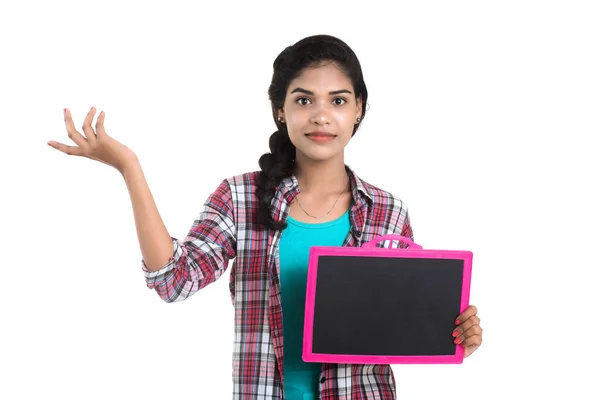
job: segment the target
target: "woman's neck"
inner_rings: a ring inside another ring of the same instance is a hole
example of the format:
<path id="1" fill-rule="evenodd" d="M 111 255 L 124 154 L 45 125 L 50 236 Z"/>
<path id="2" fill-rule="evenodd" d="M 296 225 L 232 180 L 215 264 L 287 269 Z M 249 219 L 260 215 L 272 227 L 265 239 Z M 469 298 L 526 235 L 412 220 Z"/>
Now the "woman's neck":
<path id="1" fill-rule="evenodd" d="M 349 187 L 349 177 L 343 162 L 316 162 L 311 163 L 297 163 L 294 173 L 298 181 L 301 192 L 305 194 L 319 194 L 323 195 L 334 194 L 338 194 L 345 189 Z"/>

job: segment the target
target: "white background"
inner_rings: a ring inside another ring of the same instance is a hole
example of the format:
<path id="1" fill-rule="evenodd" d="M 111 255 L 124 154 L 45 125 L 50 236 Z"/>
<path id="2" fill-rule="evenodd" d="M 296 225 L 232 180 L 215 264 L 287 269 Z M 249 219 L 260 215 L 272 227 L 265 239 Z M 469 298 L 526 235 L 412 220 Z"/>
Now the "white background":
<path id="1" fill-rule="evenodd" d="M 228 289 L 229 271 L 218 281 L 181 303 L 167 304 L 145 286 L 131 205 L 125 183 L 116 170 L 92 160 L 64 155 L 45 144 L 50 139 L 73 145 L 66 133 L 61 109 L 70 108 L 78 129 L 91 105 L 106 112 L 106 132 L 136 151 L 169 234 L 183 239 L 208 195 L 227 177 L 258 169 L 258 158 L 268 150 L 268 138 L 275 129 L 267 94 L 274 59 L 284 48 L 309 35 L 324 33 L 339 37 L 351 46 L 361 61 L 369 94 L 366 119 L 346 149 L 346 161 L 363 179 L 402 198 L 409 206 L 416 242 L 427 248 L 467 249 L 474 252 L 471 303 L 478 307 L 484 331 L 482 347 L 460 365 L 393 365 L 399 399 L 495 399 L 562 398 L 597 399 L 598 313 L 598 194 L 600 110 L 600 13 L 596 1 L 520 1 L 389 2 L 376 2 L 213 2 L 22 1 L 4 4 L 0 11 L 1 244 L 0 399 L 166 399 L 231 399 L 231 357 L 233 337 L 233 312 Z"/>

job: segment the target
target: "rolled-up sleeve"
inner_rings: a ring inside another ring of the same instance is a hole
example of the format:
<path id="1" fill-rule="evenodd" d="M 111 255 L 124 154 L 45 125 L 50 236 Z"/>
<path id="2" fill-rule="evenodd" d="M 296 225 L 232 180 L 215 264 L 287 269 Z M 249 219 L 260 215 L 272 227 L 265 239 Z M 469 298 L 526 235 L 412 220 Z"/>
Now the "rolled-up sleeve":
<path id="1" fill-rule="evenodd" d="M 147 287 L 156 291 L 160 298 L 167 302 L 175 302 L 184 300 L 199 290 L 221 277 L 226 270 L 230 260 L 236 256 L 236 238 L 235 211 L 233 203 L 231 189 L 226 178 L 208 198 L 184 241 L 171 237 L 173 244 L 173 254 L 168 263 L 157 271 L 150 271 L 142 258 L 142 268 L 145 278 Z"/>

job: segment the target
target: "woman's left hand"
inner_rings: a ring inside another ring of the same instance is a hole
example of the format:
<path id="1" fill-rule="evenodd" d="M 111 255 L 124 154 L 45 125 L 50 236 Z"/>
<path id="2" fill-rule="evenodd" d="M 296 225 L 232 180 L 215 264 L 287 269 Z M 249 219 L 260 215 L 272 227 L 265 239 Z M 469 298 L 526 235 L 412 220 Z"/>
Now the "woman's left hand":
<path id="1" fill-rule="evenodd" d="M 482 329 L 480 326 L 480 320 L 477 315 L 477 308 L 471 304 L 464 312 L 459 315 L 456 321 L 457 326 L 454 330 L 452 335 L 455 337 L 454 343 L 463 346 L 465 349 L 464 358 L 465 358 L 472 354 L 482 343 Z"/>

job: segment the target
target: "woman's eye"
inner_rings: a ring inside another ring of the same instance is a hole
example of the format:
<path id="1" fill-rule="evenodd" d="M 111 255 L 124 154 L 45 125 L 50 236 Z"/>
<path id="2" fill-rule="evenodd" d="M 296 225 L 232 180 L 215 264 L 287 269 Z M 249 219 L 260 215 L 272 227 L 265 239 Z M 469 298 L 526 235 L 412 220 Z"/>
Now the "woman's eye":
<path id="1" fill-rule="evenodd" d="M 302 105 L 306 105 L 306 103 L 301 103 L 301 101 L 305 100 L 309 102 L 311 101 L 307 98 L 303 97 L 296 99 L 296 102 Z M 342 98 L 337 98 L 333 101 L 341 101 L 341 103 L 336 103 L 336 105 L 341 105 L 347 102 L 346 99 Z"/>

